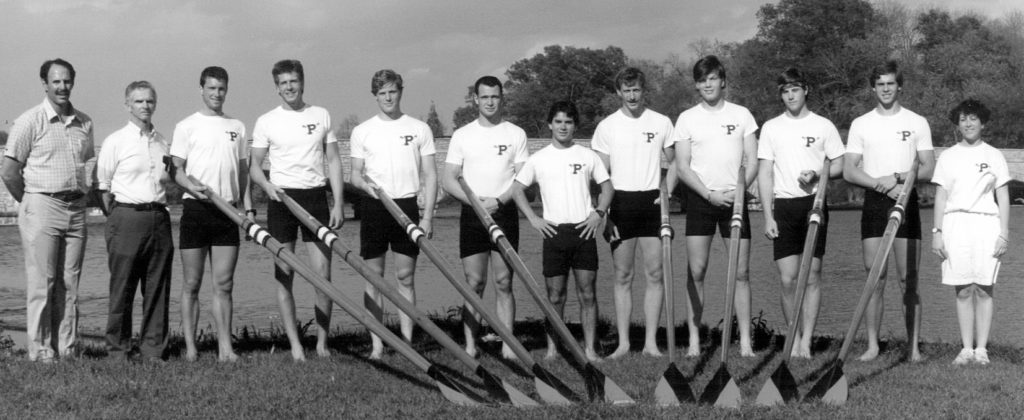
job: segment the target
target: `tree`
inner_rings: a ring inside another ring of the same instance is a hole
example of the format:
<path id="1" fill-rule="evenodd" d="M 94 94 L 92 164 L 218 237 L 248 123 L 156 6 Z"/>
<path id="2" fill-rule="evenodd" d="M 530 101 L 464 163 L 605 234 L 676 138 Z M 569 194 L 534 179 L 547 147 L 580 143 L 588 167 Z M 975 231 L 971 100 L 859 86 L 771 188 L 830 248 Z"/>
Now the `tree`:
<path id="1" fill-rule="evenodd" d="M 0 146 L 5 146 L 7 142 L 8 137 L 8 133 L 4 130 L 0 130 Z"/>
<path id="2" fill-rule="evenodd" d="M 426 120 L 427 125 L 429 126 L 435 138 L 444 137 L 444 127 L 439 118 L 434 102 L 432 101 L 429 109 L 428 116 Z"/>
<path id="3" fill-rule="evenodd" d="M 478 111 L 474 99 L 475 95 L 474 88 L 472 85 L 467 88 L 468 92 L 465 98 L 465 102 L 466 104 L 456 109 L 453 115 L 453 129 L 457 129 L 475 120 L 478 116 Z"/>
<path id="4" fill-rule="evenodd" d="M 361 122 L 357 114 L 349 114 L 346 118 L 339 122 L 335 129 L 335 132 L 338 139 L 350 139 L 352 131 Z"/>
<path id="5" fill-rule="evenodd" d="M 506 113 L 509 120 L 523 128 L 529 137 L 540 137 L 547 133 L 547 111 L 552 103 L 559 100 L 570 100 L 575 102 L 580 114 L 580 123 L 577 128 L 577 135 L 582 138 L 592 135 L 597 123 L 605 112 L 602 102 L 607 95 L 615 93 L 614 76 L 629 61 L 621 48 L 610 46 L 600 50 L 553 45 L 545 47 L 543 53 L 516 62 L 505 72 L 509 80 L 504 84 Z"/>

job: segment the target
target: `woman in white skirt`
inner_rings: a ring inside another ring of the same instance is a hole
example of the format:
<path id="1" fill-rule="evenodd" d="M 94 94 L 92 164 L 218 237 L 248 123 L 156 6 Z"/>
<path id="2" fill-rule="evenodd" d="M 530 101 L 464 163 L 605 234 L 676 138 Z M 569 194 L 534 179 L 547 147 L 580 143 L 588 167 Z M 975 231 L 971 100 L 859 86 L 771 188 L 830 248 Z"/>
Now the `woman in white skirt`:
<path id="1" fill-rule="evenodd" d="M 993 315 L 992 293 L 999 269 L 1000 257 L 1006 252 L 1008 244 L 1009 197 L 1007 184 L 1010 179 L 1007 164 L 1001 152 L 982 140 L 982 132 L 991 112 L 980 101 L 967 99 L 952 110 L 949 117 L 957 127 L 961 140 L 939 156 L 932 180 L 936 185 L 932 251 L 942 259 L 942 284 L 955 286 L 956 306 L 963 348 L 953 362 L 956 366 L 968 363 L 988 364 L 989 360 L 986 348 Z"/>

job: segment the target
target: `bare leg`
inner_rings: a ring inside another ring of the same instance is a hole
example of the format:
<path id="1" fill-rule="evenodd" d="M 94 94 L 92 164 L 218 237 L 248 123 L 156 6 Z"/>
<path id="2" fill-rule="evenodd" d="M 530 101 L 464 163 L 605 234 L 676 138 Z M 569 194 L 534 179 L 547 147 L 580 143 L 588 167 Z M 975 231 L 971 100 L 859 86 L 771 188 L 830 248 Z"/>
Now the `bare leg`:
<path id="1" fill-rule="evenodd" d="M 799 269 L 799 262 L 802 255 L 796 255 L 792 255 L 776 260 L 776 264 L 779 270 L 781 287 L 781 302 L 784 316 L 787 327 L 797 320 L 794 319 L 797 288 L 796 288 Z M 799 356 L 798 347 L 794 346 L 792 350 L 791 356 Z M 800 337 L 799 328 L 796 334 L 792 339 L 799 343 Z"/>
<path id="2" fill-rule="evenodd" d="M 664 291 L 662 258 L 660 246 L 660 238 L 650 237 L 638 238 L 643 257 L 642 261 L 646 283 L 644 302 L 645 326 L 645 343 L 641 353 L 652 356 L 661 356 L 662 354 L 658 348 L 656 340 L 656 336 L 661 314 L 664 295 Z"/>
<path id="3" fill-rule="evenodd" d="M 974 332 L 975 324 L 975 305 L 974 301 L 975 293 L 975 285 L 955 286 L 957 316 L 960 330 L 963 349 L 974 349 L 975 344 L 974 341 L 975 336 Z"/>
<path id="4" fill-rule="evenodd" d="M 811 344 L 818 314 L 820 305 L 820 284 L 822 268 L 822 260 L 817 258 L 813 258 L 805 293 L 802 312 L 802 334 L 799 341 L 800 357 L 811 358 Z"/>
<path id="5" fill-rule="evenodd" d="M 630 350 L 629 327 L 632 310 L 632 295 L 631 291 L 634 272 L 635 253 L 637 238 L 630 238 L 620 242 L 613 252 L 613 262 L 615 271 L 614 286 L 614 300 L 616 312 L 616 324 L 618 336 L 618 347 L 609 357 L 614 360 L 627 354 Z"/>
<path id="6" fill-rule="evenodd" d="M 327 347 L 327 341 L 329 333 L 333 306 L 333 302 L 330 297 L 316 289 L 315 316 L 315 320 L 318 327 L 317 332 L 317 337 L 316 352 L 319 357 L 327 357 L 331 355 Z M 330 270 L 331 272 L 331 250 L 326 245 L 319 241 L 314 241 L 310 242 L 306 242 L 307 251 L 311 263 L 311 267 L 321 276 L 329 282 L 331 281 Z"/>
<path id="7" fill-rule="evenodd" d="M 577 288 L 578 298 L 580 305 L 580 318 L 583 329 L 585 354 L 588 360 L 593 361 L 597 361 L 601 359 L 597 354 L 595 346 L 596 341 L 597 303 L 595 291 L 596 275 L 596 271 L 573 269 Z"/>
<path id="8" fill-rule="evenodd" d="M 686 249 L 688 260 L 687 291 L 689 296 L 687 308 L 687 323 L 689 331 L 689 348 L 687 352 L 687 357 L 696 357 L 700 355 L 700 326 L 702 319 L 702 314 L 704 298 L 704 282 L 712 239 L 712 236 L 686 236 Z"/>
<path id="9" fill-rule="evenodd" d="M 397 289 L 400 294 L 408 300 L 415 306 L 416 301 L 414 284 L 415 276 L 415 270 L 417 258 L 401 254 L 395 253 L 395 260 L 396 276 L 398 285 Z M 414 327 L 412 319 L 402 311 L 400 314 L 400 329 L 406 341 L 411 343 L 413 335 L 413 331 Z"/>
<path id="10" fill-rule="evenodd" d="M 509 331 L 513 331 L 513 325 L 515 317 L 515 309 L 516 309 L 512 286 L 513 277 L 511 269 L 503 260 L 500 253 L 492 250 L 490 254 L 491 266 L 494 274 L 496 297 L 496 310 L 499 320 L 507 327 Z M 516 356 L 507 343 L 503 343 L 502 350 L 502 356 L 507 359 L 514 359 Z"/>
<path id="11" fill-rule="evenodd" d="M 235 246 L 214 246 L 211 250 L 212 275 L 214 282 L 214 286 L 212 308 L 215 322 L 218 333 L 218 360 L 223 361 L 235 361 L 238 357 L 233 350 L 231 333 L 232 329 L 233 301 L 232 302 L 233 278 L 239 248 Z"/>
<path id="12" fill-rule="evenodd" d="M 561 276 L 546 277 L 545 280 L 548 298 L 549 303 L 552 305 L 560 318 L 564 319 L 564 309 L 566 298 L 566 289 L 567 275 L 559 275 Z M 550 324 L 547 330 L 547 351 L 544 359 L 553 359 L 557 354 L 557 349 L 555 339 L 553 333 L 553 328 Z"/>
<path id="13" fill-rule="evenodd" d="M 275 279 L 279 282 L 278 291 L 278 303 L 283 325 L 290 344 L 293 360 L 298 361 L 304 361 L 305 359 L 303 348 L 298 333 L 298 329 L 296 323 L 296 314 L 292 287 L 294 274 L 290 267 L 282 261 L 275 259 Z M 290 252 L 294 251 L 294 242 L 281 243 L 283 247 Z"/>
<path id="14" fill-rule="evenodd" d="M 740 239 L 739 256 L 734 303 L 740 337 L 740 354 L 744 357 L 750 357 L 754 356 L 752 348 L 751 331 L 750 296 L 749 273 L 748 269 L 749 265 L 749 261 L 750 239 Z M 726 320 L 726 322 L 731 322 L 731 320 Z"/>
<path id="15" fill-rule="evenodd" d="M 470 289 L 474 291 L 478 296 L 482 296 L 485 289 L 489 253 L 485 252 L 468 256 L 462 259 L 463 263 L 465 278 Z M 476 357 L 478 353 L 476 345 L 476 330 L 481 321 L 480 315 L 467 301 L 464 305 L 464 314 L 470 316 L 472 319 L 464 319 L 463 322 L 466 345 L 464 350 L 471 356 Z"/>
<path id="16" fill-rule="evenodd" d="M 994 311 L 994 307 L 992 295 L 994 289 L 993 286 L 984 286 L 976 285 L 975 300 L 975 319 L 976 325 L 975 329 L 976 337 L 976 348 L 982 349 L 986 349 Z"/>
<path id="17" fill-rule="evenodd" d="M 194 361 L 199 357 L 196 342 L 196 335 L 199 306 L 198 297 L 205 269 L 204 264 L 207 253 L 207 248 L 195 248 L 193 249 L 182 249 L 181 254 L 183 270 L 183 278 L 181 302 L 181 311 L 183 334 L 186 347 L 185 360 Z"/>
<path id="18" fill-rule="evenodd" d="M 383 298 L 380 292 L 371 283 L 366 282 L 364 301 L 364 305 L 371 314 L 379 321 L 383 321 Z M 369 358 L 376 360 L 381 358 L 383 354 L 383 343 L 380 337 L 375 334 L 371 333 L 371 353 Z M 386 254 L 383 254 L 379 257 L 364 260 L 372 271 L 379 276 L 383 276 Z"/>

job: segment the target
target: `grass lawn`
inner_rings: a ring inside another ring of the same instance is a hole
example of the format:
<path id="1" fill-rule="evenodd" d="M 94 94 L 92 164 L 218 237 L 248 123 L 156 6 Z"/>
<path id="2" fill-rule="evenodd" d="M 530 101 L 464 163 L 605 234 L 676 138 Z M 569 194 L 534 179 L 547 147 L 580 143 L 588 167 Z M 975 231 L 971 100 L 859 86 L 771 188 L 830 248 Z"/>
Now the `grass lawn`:
<path id="1" fill-rule="evenodd" d="M 200 361 L 191 364 L 178 357 L 184 346 L 179 337 L 172 342 L 170 361 L 134 363 L 106 358 L 104 350 L 89 348 L 82 357 L 53 364 L 29 363 L 22 352 L 11 350 L 9 339 L 0 341 L 0 417 L 7 418 L 441 418 L 499 419 L 504 418 L 945 418 L 1020 418 L 1024 407 L 1024 358 L 1020 349 L 990 347 L 991 365 L 954 367 L 950 363 L 960 348 L 944 344 L 922 344 L 925 361 L 913 364 L 904 360 L 901 342 L 889 342 L 878 359 L 869 363 L 849 361 L 844 368 L 850 381 L 850 398 L 844 406 L 830 406 L 820 403 L 795 403 L 768 409 L 753 404 L 759 390 L 777 366 L 783 341 L 760 325 L 755 357 L 745 359 L 731 353 L 728 367 L 741 389 L 744 401 L 739 411 L 689 404 L 664 409 L 653 403 L 653 391 L 668 361 L 633 353 L 620 360 L 599 362 L 597 366 L 639 402 L 631 406 L 612 406 L 601 403 L 581 403 L 570 406 L 521 409 L 506 406 L 460 407 L 445 400 L 428 377 L 396 353 L 388 353 L 382 362 L 366 360 L 370 339 L 364 331 L 338 332 L 332 336 L 332 357 L 318 360 L 311 351 L 307 363 L 292 363 L 285 340 L 278 332 L 254 334 L 239 329 L 235 344 L 242 358 L 234 364 L 216 363 L 215 341 L 204 335 Z M 840 342 L 826 337 L 816 340 L 813 360 L 791 360 L 791 368 L 803 396 L 837 353 Z M 501 361 L 499 343 L 486 344 L 481 364 L 536 399 L 532 381 L 517 363 Z M 719 366 L 718 344 L 708 344 L 700 358 L 676 360 L 692 387 L 699 394 Z M 425 336 L 415 339 L 416 349 L 482 394 L 480 380 Z M 516 333 L 539 361 L 543 357 L 543 324 L 529 320 L 517 324 Z M 585 396 L 581 377 L 563 358 L 540 363 L 579 394 Z M 614 348 L 614 333 L 603 323 L 598 333 L 606 350 Z M 437 321 L 461 343 L 461 326 L 450 318 Z M 685 344 L 686 332 L 682 328 L 676 338 Z M 864 344 L 857 343 L 850 354 L 859 354 Z M 642 346 L 642 336 L 634 339 L 634 350 Z M 717 343 L 718 329 L 709 333 Z M 580 337 L 577 324 L 569 327 Z"/>

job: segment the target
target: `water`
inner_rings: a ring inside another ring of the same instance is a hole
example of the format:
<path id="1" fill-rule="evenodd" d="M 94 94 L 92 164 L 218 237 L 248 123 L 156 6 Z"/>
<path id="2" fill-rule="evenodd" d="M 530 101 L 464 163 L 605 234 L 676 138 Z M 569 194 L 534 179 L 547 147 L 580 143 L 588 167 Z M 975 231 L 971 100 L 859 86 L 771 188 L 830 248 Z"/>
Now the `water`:
<path id="1" fill-rule="evenodd" d="M 863 289 L 864 273 L 859 235 L 860 211 L 833 211 L 823 276 L 821 309 L 816 334 L 842 336 L 848 327 L 856 303 Z M 235 314 L 234 325 L 267 329 L 279 324 L 275 283 L 268 253 L 253 243 L 243 243 L 237 268 L 234 293 Z M 1011 249 L 1003 261 L 1000 278 L 995 290 L 995 318 L 992 334 L 992 342 L 1024 347 L 1024 305 L 1024 284 L 1020 280 L 1024 271 L 1021 248 L 1013 241 L 1024 236 L 1018 222 L 1011 225 Z M 926 233 L 922 255 L 920 288 L 923 304 L 922 339 L 929 342 L 959 342 L 952 287 L 940 285 L 938 258 L 928 252 L 931 236 Z M 106 321 L 108 281 L 102 224 L 91 224 L 80 290 L 81 324 L 84 330 L 95 333 L 101 331 Z M 778 276 L 772 257 L 771 243 L 763 238 L 763 222 L 760 212 L 751 216 L 754 236 L 751 253 L 752 314 L 763 312 L 770 327 L 781 330 L 783 325 L 780 305 Z M 24 326 L 24 266 L 19 234 L 15 226 L 0 227 L 0 269 L 4 274 L 0 281 L 0 321 Z M 461 304 L 459 295 L 425 256 L 421 256 L 416 275 L 417 305 L 426 313 L 445 313 L 448 308 Z M 714 326 L 723 316 L 726 246 L 722 241 L 714 241 L 706 287 L 705 322 Z M 444 211 L 436 221 L 434 242 L 461 275 L 457 257 L 458 221 L 453 211 Z M 602 242 L 599 246 L 598 296 L 600 316 L 612 320 L 614 312 L 612 293 L 612 265 L 608 245 Z M 899 286 L 896 281 L 888 281 L 882 337 L 905 338 Z M 334 258 L 333 281 L 352 300 L 360 302 L 365 281 L 340 258 Z M 521 234 L 522 257 L 540 281 L 540 236 L 524 221 Z M 677 322 L 681 324 L 684 309 L 681 292 L 684 283 L 685 255 L 681 238 L 673 241 L 677 300 Z M 304 282 L 296 280 L 295 293 L 299 320 L 305 322 L 313 317 L 313 288 Z M 517 300 L 517 319 L 544 317 L 517 278 L 515 289 Z M 181 267 L 177 264 L 173 272 L 171 323 L 173 329 L 179 329 L 180 317 Z M 209 276 L 208 272 L 201 293 L 200 328 L 212 329 Z M 343 226 L 340 234 L 348 247 L 358 250 L 358 220 Z M 643 288 L 642 279 L 636 279 L 633 290 L 634 321 L 641 322 Z M 354 329 L 359 324 L 335 306 L 333 325 Z M 579 310 L 571 287 L 566 312 L 568 322 L 577 322 Z M 678 233 L 683 231 L 686 215 L 676 214 L 671 220 Z M 1011 212 L 1012 221 L 1024 218 L 1024 207 L 1014 207 Z M 922 213 L 925 231 L 931 226 L 931 209 Z M 493 293 L 489 287 L 484 301 L 493 303 Z M 394 282 L 389 258 L 386 278 Z M 305 249 L 299 245 L 298 254 L 304 257 Z M 895 276 L 895 267 L 890 267 L 890 276 Z M 175 244 L 178 229 L 174 226 Z"/>

